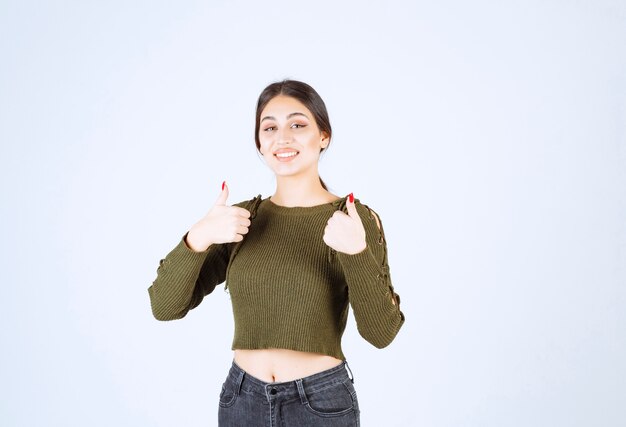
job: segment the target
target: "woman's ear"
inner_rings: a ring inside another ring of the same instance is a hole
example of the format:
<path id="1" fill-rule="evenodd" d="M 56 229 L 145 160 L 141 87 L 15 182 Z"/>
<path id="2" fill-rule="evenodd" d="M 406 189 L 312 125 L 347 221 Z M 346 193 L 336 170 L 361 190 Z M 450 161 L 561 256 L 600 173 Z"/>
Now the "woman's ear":
<path id="1" fill-rule="evenodd" d="M 323 131 L 321 134 L 320 146 L 323 148 L 325 148 L 329 145 L 330 139 L 328 135 L 328 133 Z"/>

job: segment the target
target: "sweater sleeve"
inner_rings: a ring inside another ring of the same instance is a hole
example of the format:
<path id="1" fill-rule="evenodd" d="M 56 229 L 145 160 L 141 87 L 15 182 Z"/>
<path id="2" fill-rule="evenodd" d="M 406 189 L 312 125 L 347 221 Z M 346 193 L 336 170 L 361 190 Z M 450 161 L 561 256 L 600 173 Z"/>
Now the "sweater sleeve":
<path id="1" fill-rule="evenodd" d="M 202 252 L 195 252 L 188 247 L 185 242 L 188 233 L 187 231 L 175 247 L 159 263 L 157 270 L 157 276 L 148 290 L 153 315 L 158 320 L 172 320 L 184 318 L 188 312 L 199 305 L 205 296 L 211 293 L 217 285 L 225 281 L 227 268 L 234 243 L 216 244 L 210 245 L 208 249 Z M 233 206 L 245 207 L 249 201 L 244 201 Z"/>
<path id="2" fill-rule="evenodd" d="M 185 240 L 186 232 L 174 249 L 167 254 L 165 258 L 160 260 L 157 270 L 157 276 L 153 283 L 148 289 L 153 315 L 158 320 L 171 320 L 184 318 L 188 311 L 198 306 L 204 297 L 212 292 L 218 284 L 224 281 L 229 258 L 229 252 L 226 244 L 213 244 L 205 252 L 196 252 L 187 247 Z"/>
<path id="3" fill-rule="evenodd" d="M 365 228 L 367 246 L 362 252 L 351 255 L 345 253 L 337 252 L 338 259 L 342 266 L 348 289 L 348 296 L 355 318 L 358 330 L 361 336 L 377 348 L 384 348 L 392 342 L 406 319 L 400 309 L 400 297 L 394 290 L 390 277 L 387 259 L 387 248 L 382 223 L 373 210 L 366 205 L 360 204 L 357 199 L 355 205 Z"/>

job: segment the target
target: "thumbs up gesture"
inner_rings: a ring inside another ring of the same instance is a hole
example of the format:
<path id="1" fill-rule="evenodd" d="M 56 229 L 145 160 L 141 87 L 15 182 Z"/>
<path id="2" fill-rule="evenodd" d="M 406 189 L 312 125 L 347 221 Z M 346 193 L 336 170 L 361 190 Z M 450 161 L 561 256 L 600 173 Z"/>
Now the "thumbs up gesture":
<path id="1" fill-rule="evenodd" d="M 208 249 L 211 244 L 217 244 L 243 241 L 244 235 L 248 233 L 250 224 L 250 212 L 246 209 L 235 206 L 228 206 L 226 203 L 229 193 L 226 183 L 222 183 L 222 190 L 214 205 L 202 219 L 192 226 L 187 235 L 186 242 L 188 247 L 194 251 L 198 252 L 202 252 Z"/>
<path id="2" fill-rule="evenodd" d="M 352 255 L 362 252 L 366 247 L 366 233 L 363 224 L 355 206 L 353 194 L 351 193 L 346 204 L 348 214 L 338 210 L 331 217 L 328 221 L 324 231 L 323 239 L 326 244 L 337 251 Z"/>

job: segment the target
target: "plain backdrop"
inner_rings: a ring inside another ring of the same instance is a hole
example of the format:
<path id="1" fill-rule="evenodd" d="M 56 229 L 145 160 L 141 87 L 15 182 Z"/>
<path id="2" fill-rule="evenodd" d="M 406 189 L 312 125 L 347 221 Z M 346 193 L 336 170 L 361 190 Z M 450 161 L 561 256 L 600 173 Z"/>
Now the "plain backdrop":
<path id="1" fill-rule="evenodd" d="M 342 343 L 355 380 L 364 426 L 484 427 L 517 426 L 626 426 L 626 79 L 626 4 L 622 1 L 319 1 L 0 1 L 1 256 L 0 261 L 0 425 L 5 426 L 216 426 L 218 394 L 232 359 L 233 322 L 229 297 L 220 286 L 183 320 L 161 323 L 152 318 L 147 290 L 155 278 L 158 263 L 214 202 L 224 179 L 230 184 L 230 203 L 274 193 L 274 176 L 254 150 L 254 107 L 260 90 L 273 81 L 292 78 L 310 83 L 326 101 L 334 130 L 333 141 L 320 163 L 320 174 L 337 196 L 352 193 L 379 213 L 387 235 L 391 276 L 407 320 L 393 344 L 379 351 L 359 336 L 351 316 Z"/>

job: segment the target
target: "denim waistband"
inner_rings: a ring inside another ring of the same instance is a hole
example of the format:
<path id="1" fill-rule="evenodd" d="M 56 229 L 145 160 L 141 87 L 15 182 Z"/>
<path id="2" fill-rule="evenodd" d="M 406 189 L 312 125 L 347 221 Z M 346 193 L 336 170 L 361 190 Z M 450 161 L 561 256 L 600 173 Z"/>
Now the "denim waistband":
<path id="1" fill-rule="evenodd" d="M 274 395 L 280 395 L 285 398 L 301 396 L 303 389 L 313 392 L 323 389 L 331 385 L 349 380 L 354 382 L 352 374 L 346 360 L 334 367 L 299 379 L 282 382 L 266 382 L 251 375 L 243 369 L 233 360 L 232 365 L 229 371 L 226 381 L 230 382 L 235 388 L 237 395 L 242 389 L 248 392 L 258 394 L 268 398 Z"/>

